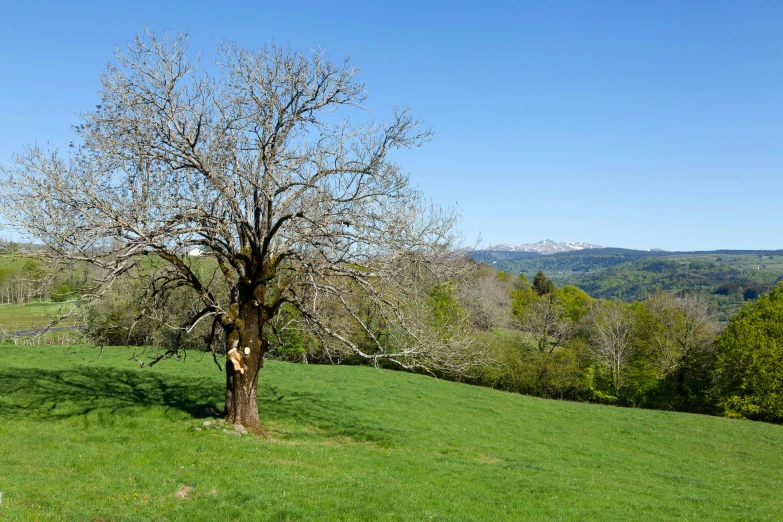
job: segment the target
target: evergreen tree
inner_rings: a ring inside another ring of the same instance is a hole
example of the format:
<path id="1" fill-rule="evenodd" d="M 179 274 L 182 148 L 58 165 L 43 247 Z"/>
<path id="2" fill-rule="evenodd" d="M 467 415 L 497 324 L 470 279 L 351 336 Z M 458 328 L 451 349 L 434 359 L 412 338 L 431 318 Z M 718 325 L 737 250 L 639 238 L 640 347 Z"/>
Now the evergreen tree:
<path id="1" fill-rule="evenodd" d="M 546 277 L 542 270 L 539 270 L 533 280 L 533 288 L 539 296 L 553 293 L 555 290 L 555 285 L 550 279 Z"/>

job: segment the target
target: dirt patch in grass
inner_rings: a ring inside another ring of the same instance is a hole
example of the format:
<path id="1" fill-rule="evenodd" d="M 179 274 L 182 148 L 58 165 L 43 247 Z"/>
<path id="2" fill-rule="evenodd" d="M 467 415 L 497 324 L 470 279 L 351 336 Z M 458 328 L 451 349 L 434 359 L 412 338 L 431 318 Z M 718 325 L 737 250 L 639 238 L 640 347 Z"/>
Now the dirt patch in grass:
<path id="1" fill-rule="evenodd" d="M 184 485 L 174 494 L 177 498 L 182 500 L 191 498 L 195 488 L 185 485 Z"/>

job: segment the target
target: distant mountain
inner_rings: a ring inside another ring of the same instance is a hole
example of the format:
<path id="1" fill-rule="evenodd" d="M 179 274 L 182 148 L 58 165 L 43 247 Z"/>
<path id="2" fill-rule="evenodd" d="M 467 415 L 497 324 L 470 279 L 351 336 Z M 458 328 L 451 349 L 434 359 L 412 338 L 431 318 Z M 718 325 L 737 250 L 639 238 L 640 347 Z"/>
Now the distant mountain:
<path id="1" fill-rule="evenodd" d="M 525 252 L 538 253 L 544 255 L 566 252 L 590 249 L 599 249 L 604 247 L 584 242 L 557 242 L 549 239 L 545 239 L 535 243 L 519 245 L 500 244 L 488 247 L 485 251 L 492 252 Z"/>

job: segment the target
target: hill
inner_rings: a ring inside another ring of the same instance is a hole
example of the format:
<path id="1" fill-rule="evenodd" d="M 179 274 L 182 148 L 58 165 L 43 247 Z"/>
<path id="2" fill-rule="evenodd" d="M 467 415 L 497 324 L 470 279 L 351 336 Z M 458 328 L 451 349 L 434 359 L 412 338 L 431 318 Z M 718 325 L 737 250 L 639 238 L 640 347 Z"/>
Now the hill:
<path id="1" fill-rule="evenodd" d="M 0 489 L 3 493 L 0 515 L 13 520 L 576 520 L 759 520 L 777 517 L 783 508 L 781 481 L 783 432 L 780 426 L 711 417 L 543 400 L 406 373 L 382 372 L 366 367 L 304 365 L 268 362 L 259 387 L 260 411 L 273 440 L 242 436 L 223 426 L 203 426 L 210 409 L 222 401 L 224 378 L 211 361 L 193 353 L 182 361 L 169 361 L 149 369 L 139 369 L 125 348 L 79 349 L 0 347 Z"/>
<path id="2" fill-rule="evenodd" d="M 769 290 L 783 279 L 783 251 L 754 251 L 722 250 L 707 252 L 683 252 L 643 251 L 609 248 L 604 248 L 543 255 L 525 252 L 475 252 L 472 257 L 509 273 L 521 273 L 530 278 L 539 270 L 543 270 L 558 286 L 571 285 L 577 286 L 596 298 L 619 299 L 628 302 L 643 299 L 658 290 L 673 292 L 689 291 L 707 295 L 720 321 L 725 321 L 738 310 L 744 301 Z"/>

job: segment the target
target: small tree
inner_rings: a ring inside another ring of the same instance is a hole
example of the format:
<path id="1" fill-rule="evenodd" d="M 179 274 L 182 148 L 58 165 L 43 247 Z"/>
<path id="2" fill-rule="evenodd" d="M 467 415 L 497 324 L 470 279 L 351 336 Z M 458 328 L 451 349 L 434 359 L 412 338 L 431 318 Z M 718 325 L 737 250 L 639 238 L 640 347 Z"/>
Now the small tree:
<path id="1" fill-rule="evenodd" d="M 634 325 L 634 318 L 628 306 L 623 304 L 609 301 L 599 301 L 594 305 L 590 323 L 592 328 L 591 341 L 588 346 L 589 351 L 595 360 L 609 372 L 615 397 L 618 395 L 623 382 L 624 371 L 631 355 Z"/>
<path id="2" fill-rule="evenodd" d="M 550 355 L 566 340 L 573 334 L 574 324 L 566 315 L 566 309 L 562 302 L 555 296 L 549 294 L 528 304 L 523 310 L 520 315 L 516 317 L 518 326 L 524 331 L 528 333 L 535 339 L 539 352 L 544 355 Z"/>
<path id="3" fill-rule="evenodd" d="M 476 355 L 467 339 L 447 339 L 429 331 L 421 312 L 424 298 L 411 280 L 445 281 L 455 242 L 455 214 L 428 204 L 388 156 L 393 149 L 418 146 L 431 136 L 406 109 L 397 111 L 389 124 L 354 125 L 335 111 L 362 107 L 366 92 L 350 62 L 333 63 L 321 52 L 306 54 L 275 46 L 250 51 L 226 42 L 217 49 L 214 77 L 189 57 L 185 35 L 158 37 L 150 33 L 138 36 L 102 75 L 101 103 L 85 114 L 75 131 L 82 142 L 68 157 L 32 145 L 0 169 L 0 206 L 9 224 L 46 245 L 45 253 L 53 263 L 85 262 L 97 267 L 97 282 L 82 298 L 90 302 L 100 297 L 117 278 L 147 263 L 156 263 L 154 276 L 147 276 L 141 310 L 152 315 L 167 294 L 184 287 L 198 307 L 178 329 L 187 331 L 203 320 L 211 321 L 213 334 L 222 332 L 226 356 L 226 420 L 243 425 L 255 434 L 263 434 L 257 408 L 257 381 L 269 343 L 264 330 L 286 303 L 296 308 L 306 326 L 330 349 L 343 349 L 372 362 L 391 361 L 400 367 L 459 372 L 471 366 Z M 382 341 L 364 321 L 358 308 L 370 300 L 390 326 Z M 373 344 L 373 351 L 363 350 L 346 332 L 359 328 Z M 209 263 L 185 256 L 194 247 L 210 253 Z M 175 345 L 166 355 L 178 353 Z"/>

